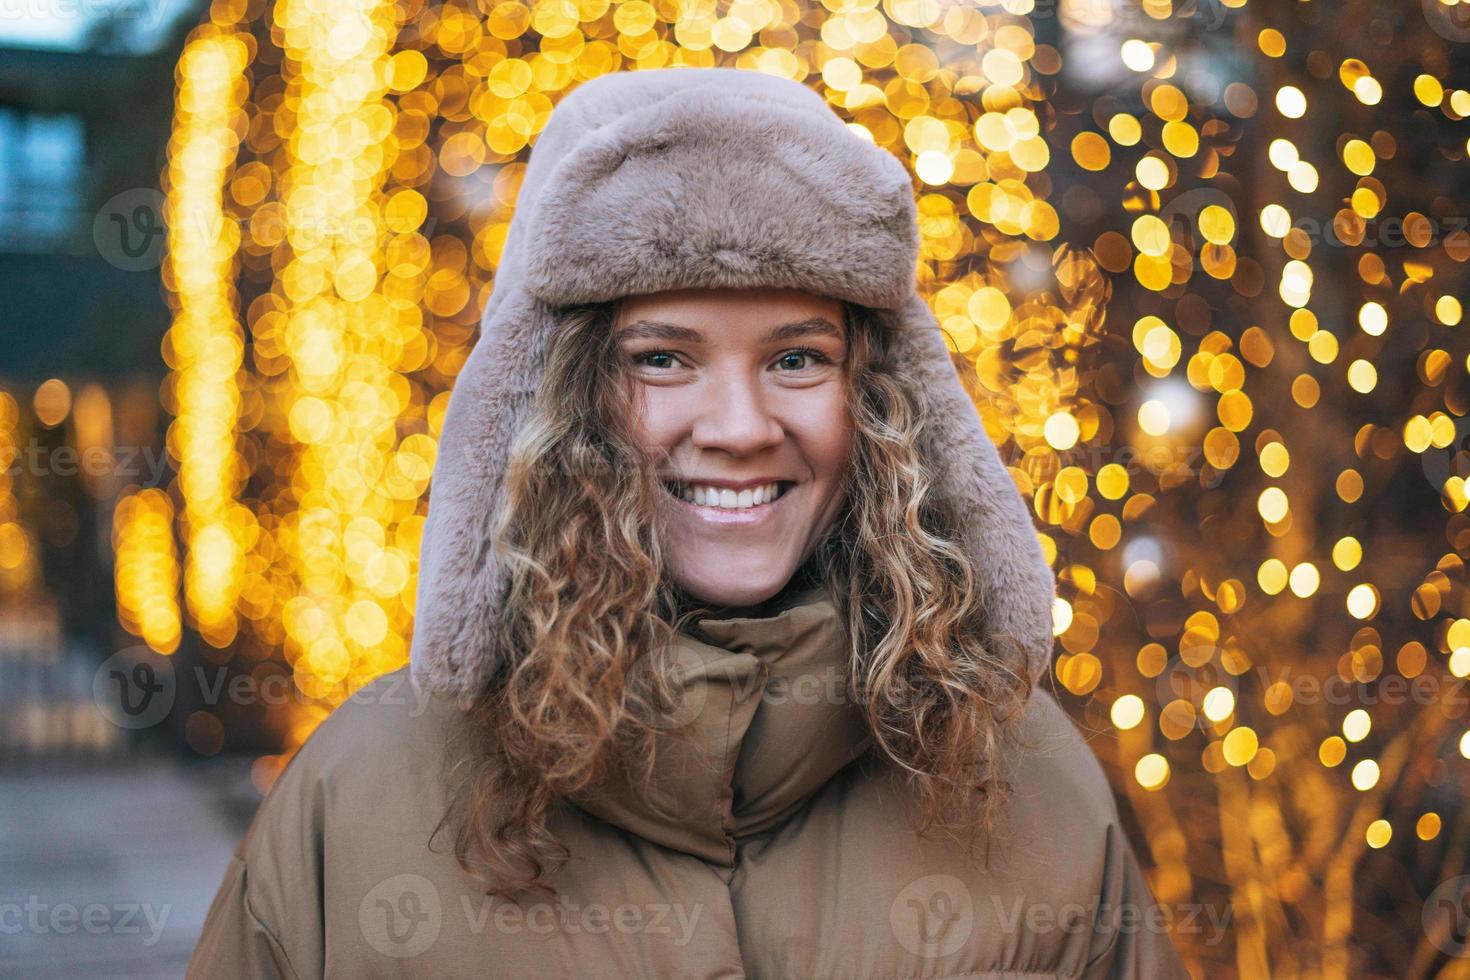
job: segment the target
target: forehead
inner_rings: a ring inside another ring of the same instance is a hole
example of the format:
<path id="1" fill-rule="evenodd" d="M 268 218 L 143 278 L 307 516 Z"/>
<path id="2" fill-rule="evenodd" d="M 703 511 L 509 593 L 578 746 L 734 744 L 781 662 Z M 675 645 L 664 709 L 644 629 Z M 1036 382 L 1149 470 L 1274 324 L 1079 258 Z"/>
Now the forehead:
<path id="1" fill-rule="evenodd" d="M 620 303 L 615 328 L 620 332 L 676 339 L 690 331 L 723 336 L 765 336 L 773 332 L 791 334 L 798 325 L 802 334 L 825 333 L 842 336 L 845 322 L 843 303 L 836 299 L 789 289 L 689 289 L 625 297 Z"/>

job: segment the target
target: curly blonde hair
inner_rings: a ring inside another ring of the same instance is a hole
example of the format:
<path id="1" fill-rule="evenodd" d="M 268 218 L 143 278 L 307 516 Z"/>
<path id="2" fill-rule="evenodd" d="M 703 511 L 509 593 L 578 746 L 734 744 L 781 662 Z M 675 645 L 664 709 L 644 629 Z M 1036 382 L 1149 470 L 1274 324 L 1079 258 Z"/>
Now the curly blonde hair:
<path id="1" fill-rule="evenodd" d="M 498 648 L 514 652 L 468 715 L 469 750 L 453 763 L 456 858 L 494 894 L 550 889 L 545 880 L 569 852 L 547 828 L 552 806 L 624 767 L 651 779 L 657 721 L 674 701 L 673 683 L 658 656 L 690 619 L 708 610 L 690 602 L 671 579 L 665 557 L 660 460 L 650 458 L 633 437 L 630 380 L 619 360 L 615 329 L 619 303 L 563 307 L 545 356 L 542 388 L 510 452 L 496 546 L 509 576 Z M 939 830 L 972 850 L 976 834 L 992 827 L 1008 791 L 999 766 L 1032 686 L 1021 651 L 992 649 L 978 570 L 959 538 L 961 515 L 936 491 L 935 474 L 917 449 L 924 419 L 889 362 L 897 321 L 890 312 L 844 303 L 848 353 L 845 370 L 853 443 L 843 506 L 802 569 L 824 582 L 853 641 L 848 691 L 865 715 L 874 751 L 902 770 L 922 811 L 918 834 Z"/>

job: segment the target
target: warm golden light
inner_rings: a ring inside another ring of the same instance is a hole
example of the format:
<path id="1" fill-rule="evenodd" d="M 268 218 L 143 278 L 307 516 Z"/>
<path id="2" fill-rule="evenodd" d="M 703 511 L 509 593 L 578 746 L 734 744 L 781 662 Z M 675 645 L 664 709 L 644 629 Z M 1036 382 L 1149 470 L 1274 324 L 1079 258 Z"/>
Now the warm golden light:
<path id="1" fill-rule="evenodd" d="M 1121 697 L 1114 701 L 1110 714 L 1113 724 L 1120 730 L 1128 730 L 1137 727 L 1145 717 L 1145 706 L 1143 700 L 1136 695 L 1129 694 Z"/>

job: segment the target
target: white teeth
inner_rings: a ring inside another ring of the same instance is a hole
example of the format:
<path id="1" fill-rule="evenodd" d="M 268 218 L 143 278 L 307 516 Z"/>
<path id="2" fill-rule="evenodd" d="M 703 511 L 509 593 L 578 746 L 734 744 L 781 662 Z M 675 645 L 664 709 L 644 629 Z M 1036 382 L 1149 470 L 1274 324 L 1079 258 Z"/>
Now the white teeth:
<path id="1" fill-rule="evenodd" d="M 731 489 L 697 485 L 678 484 L 677 495 L 683 499 L 701 506 L 709 506 L 732 510 L 745 509 L 775 500 L 779 493 L 779 486 L 775 482 L 754 488 L 749 488 L 737 492 Z"/>

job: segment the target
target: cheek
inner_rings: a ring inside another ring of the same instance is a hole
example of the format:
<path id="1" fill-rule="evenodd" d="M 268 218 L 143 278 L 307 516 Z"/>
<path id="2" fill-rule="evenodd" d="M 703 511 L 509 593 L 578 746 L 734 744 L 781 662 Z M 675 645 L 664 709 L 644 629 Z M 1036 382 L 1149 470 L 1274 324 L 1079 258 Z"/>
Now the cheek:
<path id="1" fill-rule="evenodd" d="M 840 391 L 823 399 L 818 403 L 809 405 L 797 415 L 801 444 L 816 479 L 839 483 L 849 462 L 848 458 L 853 442 L 851 420 L 844 400 Z"/>
<path id="2" fill-rule="evenodd" d="M 634 406 L 633 432 L 645 448 L 671 447 L 677 443 L 681 433 L 688 428 L 685 417 L 688 410 L 680 393 L 670 389 L 637 384 L 632 395 Z"/>

